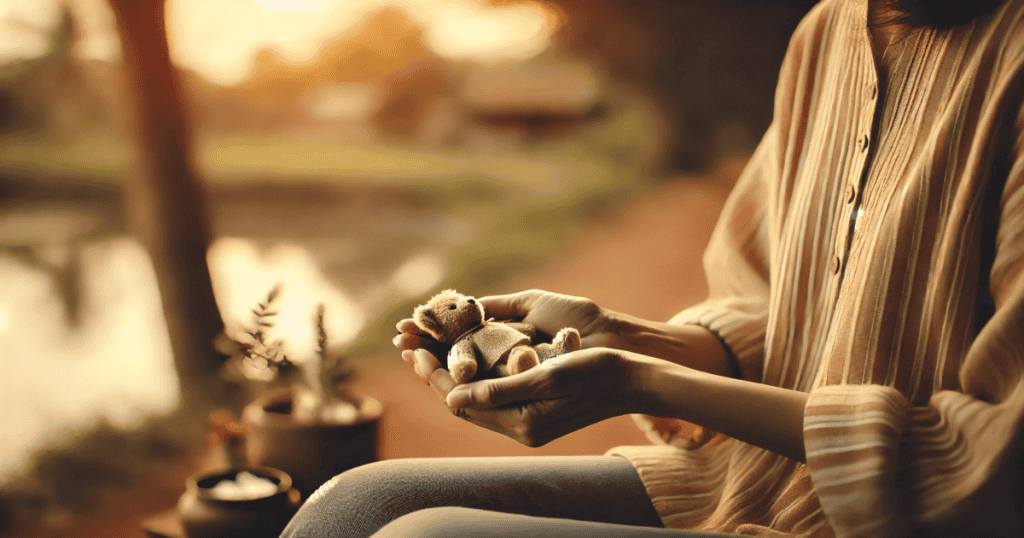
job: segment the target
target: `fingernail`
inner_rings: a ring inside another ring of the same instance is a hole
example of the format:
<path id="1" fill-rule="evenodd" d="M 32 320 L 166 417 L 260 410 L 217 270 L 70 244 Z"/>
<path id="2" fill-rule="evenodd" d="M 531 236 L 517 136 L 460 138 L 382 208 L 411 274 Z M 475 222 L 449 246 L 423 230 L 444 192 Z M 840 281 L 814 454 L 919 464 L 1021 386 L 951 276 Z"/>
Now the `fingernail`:
<path id="1" fill-rule="evenodd" d="M 470 403 L 470 390 L 458 388 L 450 391 L 446 398 L 446 402 L 449 407 L 460 408 L 468 406 Z"/>
<path id="2" fill-rule="evenodd" d="M 399 342 L 402 335 L 397 335 L 393 338 L 392 343 L 397 347 L 399 344 Z"/>
<path id="3" fill-rule="evenodd" d="M 426 351 L 421 349 L 415 350 L 413 355 L 415 364 L 420 368 L 420 375 L 427 379 L 431 369 Z"/>

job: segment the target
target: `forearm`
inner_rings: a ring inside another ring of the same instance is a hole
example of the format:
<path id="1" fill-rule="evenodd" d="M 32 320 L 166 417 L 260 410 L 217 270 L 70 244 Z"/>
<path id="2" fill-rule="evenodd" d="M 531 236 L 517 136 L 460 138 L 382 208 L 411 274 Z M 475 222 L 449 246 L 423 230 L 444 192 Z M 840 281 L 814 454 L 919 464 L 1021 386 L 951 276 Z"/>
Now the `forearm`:
<path id="1" fill-rule="evenodd" d="M 803 414 L 807 399 L 807 393 L 707 373 L 690 369 L 665 361 L 642 356 L 634 358 L 636 367 L 641 371 L 643 395 L 637 398 L 646 408 L 638 411 L 649 415 L 682 419 L 777 453 L 798 461 L 804 461 L 803 426 Z"/>
<path id="2" fill-rule="evenodd" d="M 718 338 L 705 328 L 697 325 L 675 325 L 645 320 L 624 314 L 609 311 L 606 315 L 610 318 L 611 331 L 618 336 L 618 347 L 623 350 L 662 359 L 700 371 L 722 376 L 734 375 L 733 366 L 730 362 L 728 353 Z"/>

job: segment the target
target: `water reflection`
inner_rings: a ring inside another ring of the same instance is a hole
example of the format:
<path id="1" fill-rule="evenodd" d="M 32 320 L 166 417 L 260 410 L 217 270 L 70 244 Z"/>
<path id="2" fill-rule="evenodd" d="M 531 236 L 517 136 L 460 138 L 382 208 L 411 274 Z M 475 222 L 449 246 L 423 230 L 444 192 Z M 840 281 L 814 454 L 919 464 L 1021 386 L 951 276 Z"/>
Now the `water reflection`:
<path id="1" fill-rule="evenodd" d="M 0 409 L 0 477 L 10 476 L 24 464 L 30 452 L 104 416 L 117 426 L 132 427 L 151 413 L 171 410 L 177 403 L 177 381 L 152 266 L 143 247 L 131 238 L 117 237 L 79 246 L 80 322 L 72 325 L 60 296 L 60 284 L 53 274 L 0 250 L 0 391 L 4 396 Z M 278 322 L 273 334 L 286 339 L 287 352 L 298 361 L 312 355 L 315 343 L 312 321 L 317 303 L 325 302 L 327 331 L 332 341 L 341 344 L 354 338 L 365 323 L 363 311 L 355 301 L 326 278 L 312 253 L 293 244 L 277 244 L 264 252 L 251 241 L 235 238 L 218 239 L 211 247 L 209 261 L 217 299 L 228 330 L 238 331 L 251 317 L 249 308 L 264 296 L 274 284 L 282 283 Z"/>
<path id="2" fill-rule="evenodd" d="M 89 424 L 102 415 L 117 425 L 130 425 L 151 412 L 169 409 L 177 402 L 176 380 L 171 361 L 171 353 L 151 264 L 142 246 L 128 238 L 117 238 L 81 246 L 81 318 L 78 327 L 70 325 L 55 279 L 42 270 L 2 252 L 0 258 L 0 308 L 6 321 L 0 333 L 0 390 L 4 395 L 0 418 L 4 435 L 0 436 L 0 474 L 11 474 L 24 462 L 29 450 L 78 426 Z"/>
<path id="3" fill-rule="evenodd" d="M 240 238 L 224 238 L 213 242 L 208 257 L 215 293 L 228 334 L 239 338 L 251 324 L 253 316 L 251 310 L 278 283 L 283 287 L 273 309 L 280 314 L 272 319 L 274 326 L 269 331 L 270 338 L 285 338 L 285 354 L 298 362 L 314 356 L 316 347 L 316 329 L 313 323 L 317 305 L 325 303 L 325 326 L 330 341 L 339 344 L 352 341 L 365 324 L 364 314 L 354 300 L 328 280 L 321 270 L 318 262 L 308 250 L 294 244 L 282 243 L 273 246 L 264 252 L 252 241 Z"/>

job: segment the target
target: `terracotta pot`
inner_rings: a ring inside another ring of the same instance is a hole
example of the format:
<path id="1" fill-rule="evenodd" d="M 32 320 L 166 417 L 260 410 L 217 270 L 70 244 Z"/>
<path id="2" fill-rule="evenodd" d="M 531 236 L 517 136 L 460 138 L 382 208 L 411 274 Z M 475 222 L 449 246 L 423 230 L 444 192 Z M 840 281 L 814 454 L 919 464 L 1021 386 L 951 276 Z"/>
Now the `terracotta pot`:
<path id="1" fill-rule="evenodd" d="M 185 532 L 189 538 L 230 538 L 240 536 L 256 538 L 277 538 L 296 511 L 300 503 L 300 494 L 292 485 L 292 481 L 288 474 L 276 469 L 261 467 L 236 467 L 192 476 L 187 482 L 186 491 L 179 500 L 178 509 Z M 211 488 L 223 480 L 234 479 L 239 471 L 247 471 L 256 476 L 269 479 L 277 484 L 273 494 L 249 500 L 225 500 L 214 497 L 211 493 Z"/>
<path id="2" fill-rule="evenodd" d="M 383 405 L 374 398 L 363 398 L 359 403 L 358 417 L 354 423 L 299 422 L 291 415 L 293 391 L 283 391 L 261 397 L 246 406 L 242 413 L 242 422 L 247 431 L 246 442 L 246 458 L 250 464 L 281 469 L 290 475 L 296 488 L 306 497 L 325 482 L 341 472 L 377 460 L 379 422 L 383 412 Z"/>

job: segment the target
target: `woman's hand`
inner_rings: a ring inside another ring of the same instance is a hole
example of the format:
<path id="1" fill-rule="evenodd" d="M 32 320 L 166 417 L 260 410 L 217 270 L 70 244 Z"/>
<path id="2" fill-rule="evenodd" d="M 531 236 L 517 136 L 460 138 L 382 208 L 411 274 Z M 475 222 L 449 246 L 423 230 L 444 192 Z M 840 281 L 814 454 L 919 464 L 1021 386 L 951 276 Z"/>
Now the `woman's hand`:
<path id="1" fill-rule="evenodd" d="M 803 412 L 807 399 L 807 393 L 706 373 L 667 361 L 630 352 L 603 348 L 592 348 L 569 353 L 552 359 L 525 372 L 508 377 L 478 381 L 457 386 L 435 357 L 425 350 L 405 351 L 401 354 L 431 386 L 454 414 L 475 424 L 503 434 L 528 446 L 536 447 L 576 430 L 614 416 L 635 413 L 685 420 L 799 461 L 804 461 L 803 432 Z"/>
<path id="2" fill-rule="evenodd" d="M 601 308 L 588 299 L 537 290 L 532 290 L 506 295 L 483 297 L 477 300 L 484 306 L 486 317 L 501 320 L 516 320 L 533 325 L 538 331 L 550 338 L 563 328 L 574 327 L 581 333 L 583 348 L 596 347 L 621 347 L 621 338 L 613 330 L 613 314 Z M 393 343 L 402 350 L 426 349 L 436 356 L 447 357 L 449 346 L 438 342 L 416 326 L 412 318 L 400 320 L 396 327 L 400 333 L 393 339 Z"/>
<path id="3" fill-rule="evenodd" d="M 527 446 L 538 447 L 569 433 L 608 418 L 646 409 L 641 396 L 644 392 L 637 369 L 640 363 L 632 361 L 629 354 L 605 348 L 593 348 L 570 353 L 549 360 L 525 372 L 507 377 L 477 381 L 457 386 L 435 356 L 423 349 L 403 351 L 402 356 L 446 403 L 453 414 L 470 422 L 505 435 Z"/>
<path id="4" fill-rule="evenodd" d="M 619 348 L 621 343 L 619 336 L 614 330 L 613 313 L 601 308 L 589 299 L 538 290 L 531 290 L 505 295 L 483 297 L 478 300 L 484 307 L 487 316 L 500 320 L 516 320 L 532 325 L 541 333 L 551 337 L 563 328 L 570 327 L 576 328 L 580 333 L 584 348 L 603 347 Z"/>

